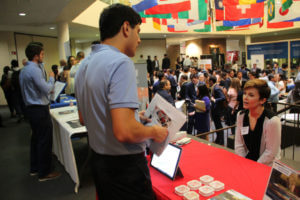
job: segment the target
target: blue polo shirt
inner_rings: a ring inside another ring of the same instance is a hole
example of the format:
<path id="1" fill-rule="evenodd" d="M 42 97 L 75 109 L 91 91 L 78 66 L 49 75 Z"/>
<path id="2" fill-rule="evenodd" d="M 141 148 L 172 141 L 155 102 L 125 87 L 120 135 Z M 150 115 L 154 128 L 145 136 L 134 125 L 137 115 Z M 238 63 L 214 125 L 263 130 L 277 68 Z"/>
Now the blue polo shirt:
<path id="1" fill-rule="evenodd" d="M 135 109 L 136 120 L 139 121 L 138 114 L 139 103 L 137 93 L 136 77 L 134 65 L 130 58 L 112 46 L 102 44 L 98 52 L 91 56 L 90 60 L 88 63 L 82 82 L 82 95 L 77 96 L 78 102 L 86 126 L 88 131 L 90 147 L 99 154 L 112 155 L 123 155 L 140 153 L 144 151 L 146 146 L 145 142 L 133 144 L 119 142 L 115 137 L 113 132 L 112 121 L 110 110 L 116 108 L 130 108 Z"/>
<path id="2" fill-rule="evenodd" d="M 50 77 L 48 82 L 46 81 L 45 72 L 42 64 L 38 65 L 38 64 L 34 62 L 28 61 L 26 66 L 21 70 L 19 80 L 20 78 L 20 85 L 23 99 L 26 106 L 35 105 L 48 105 L 50 102 L 49 97 L 50 93 L 53 89 L 54 85 L 54 78 Z"/>

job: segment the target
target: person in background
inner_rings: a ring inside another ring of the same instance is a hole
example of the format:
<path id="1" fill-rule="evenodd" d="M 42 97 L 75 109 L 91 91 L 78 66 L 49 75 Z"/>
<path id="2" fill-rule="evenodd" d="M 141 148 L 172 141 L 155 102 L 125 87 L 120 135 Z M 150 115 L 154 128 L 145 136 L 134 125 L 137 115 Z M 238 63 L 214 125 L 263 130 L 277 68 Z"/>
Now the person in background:
<path id="1" fill-rule="evenodd" d="M 58 68 L 59 77 L 60 76 L 61 76 L 64 69 L 67 65 L 67 64 L 66 60 L 62 59 L 59 61 L 60 65 Z"/>
<path id="2" fill-rule="evenodd" d="M 170 93 L 171 87 L 170 81 L 168 80 L 161 80 L 159 86 L 159 90 L 156 92 L 160 95 L 167 101 L 175 107 L 175 103 L 173 98 Z"/>
<path id="3" fill-rule="evenodd" d="M 237 79 L 238 78 L 240 82 L 241 88 L 243 88 L 245 84 L 247 81 L 247 80 L 243 78 L 242 73 L 241 71 L 238 71 L 237 75 Z"/>
<path id="4" fill-rule="evenodd" d="M 60 81 L 60 77 L 58 69 L 58 66 L 56 65 L 52 65 L 51 70 L 52 68 L 52 71 L 54 74 L 55 83 L 57 81 Z"/>
<path id="5" fill-rule="evenodd" d="M 81 63 L 81 62 L 85 57 L 85 56 L 84 52 L 80 51 L 79 51 L 76 56 L 76 64 L 72 67 L 71 68 L 69 78 L 69 85 L 70 83 L 69 87 L 70 89 L 69 93 L 73 96 L 75 96 L 75 84 L 74 79 L 77 71 Z"/>
<path id="6" fill-rule="evenodd" d="M 174 74 L 174 70 L 172 69 L 168 69 L 167 72 L 167 79 L 170 81 L 171 85 L 171 90 L 170 88 L 171 95 L 173 99 L 173 102 L 176 98 L 177 87 L 178 85 L 173 74 Z"/>
<path id="7" fill-rule="evenodd" d="M 248 74 L 249 68 L 248 70 L 247 65 L 243 64 L 242 63 L 240 71 L 242 72 L 242 77 L 247 80 L 249 79 Z"/>
<path id="8" fill-rule="evenodd" d="M 52 133 L 53 131 L 52 122 L 49 110 L 49 102 L 50 104 L 49 96 L 53 89 L 54 83 L 54 73 L 50 71 L 49 77 L 50 77 L 48 82 L 46 81 L 45 72 L 43 67 L 44 51 L 42 44 L 33 42 L 28 44 L 25 50 L 25 53 L 29 61 L 27 66 L 20 72 L 20 83 L 22 95 L 26 106 L 26 116 L 28 117 L 32 131 L 30 155 L 30 175 L 34 176 L 38 175 L 38 181 L 45 181 L 54 179 L 60 176 L 60 173 L 52 171 Z"/>
<path id="9" fill-rule="evenodd" d="M 170 68 L 170 60 L 167 55 L 168 54 L 164 54 L 164 57 L 162 61 L 162 70 L 165 70 Z"/>
<path id="10" fill-rule="evenodd" d="M 283 74 L 277 74 L 275 75 L 277 80 L 277 85 L 276 85 L 280 92 L 279 94 L 279 98 L 281 98 L 285 95 L 286 91 L 287 79 L 285 75 Z"/>
<path id="11" fill-rule="evenodd" d="M 239 104 L 238 100 L 238 96 L 243 94 L 241 92 L 241 87 L 240 82 L 238 78 L 233 78 L 230 86 L 227 93 L 228 100 L 228 105 L 227 109 L 228 125 L 234 125 L 236 122 L 236 117 L 238 109 Z M 231 128 L 231 133 L 234 134 L 235 134 L 235 127 Z"/>
<path id="12" fill-rule="evenodd" d="M 211 109 L 211 113 L 212 119 L 215 125 L 215 129 L 219 129 L 223 128 L 221 121 L 221 118 L 223 115 L 225 107 L 224 108 L 224 103 L 226 100 L 225 96 L 222 89 L 221 88 L 217 83 L 217 79 L 215 76 L 211 76 L 209 79 L 209 85 L 211 89 L 211 103 L 212 101 Z M 222 145 L 224 145 L 224 134 L 223 130 L 217 132 L 217 137 L 215 141 L 215 143 Z"/>
<path id="13" fill-rule="evenodd" d="M 188 83 L 188 79 L 187 75 L 183 75 L 182 74 L 181 79 L 179 83 L 180 88 L 179 91 L 178 96 L 178 100 L 185 100 L 186 98 L 186 87 Z"/>
<path id="14" fill-rule="evenodd" d="M 297 70 L 298 68 L 298 72 L 296 77 L 295 82 L 299 80 L 300 80 L 300 61 L 298 64 Z"/>
<path id="15" fill-rule="evenodd" d="M 1 87 L 4 93 L 5 98 L 7 102 L 10 112 L 10 116 L 11 118 L 15 117 L 15 112 L 12 96 L 11 79 L 9 76 L 10 67 L 9 66 L 5 66 L 3 69 L 3 72 L 1 80 Z"/>
<path id="16" fill-rule="evenodd" d="M 244 89 L 243 102 L 245 111 L 239 112 L 237 118 L 237 128 L 235 138 L 235 153 L 241 156 L 258 162 L 267 165 L 272 166 L 273 160 L 280 160 L 281 128 L 281 123 L 279 118 L 272 112 L 265 108 L 265 104 L 271 92 L 269 86 L 264 80 L 256 79 L 246 82 Z"/>
<path id="17" fill-rule="evenodd" d="M 187 55 L 183 63 L 183 66 L 186 67 L 192 67 L 192 63 L 190 57 L 189 59 L 189 55 Z"/>
<path id="18" fill-rule="evenodd" d="M 68 83 L 67 84 L 67 85 L 65 89 L 66 94 L 71 94 L 71 84 L 70 75 L 70 71 L 73 66 L 75 66 L 76 62 L 76 60 L 74 56 L 69 56 L 68 58 L 67 65 L 68 66 L 64 67 L 63 74 L 61 77 L 62 82 Z"/>
<path id="19" fill-rule="evenodd" d="M 87 128 L 89 137 L 89 144 L 92 150 L 91 166 L 97 194 L 99 199 L 136 199 L 151 200 L 155 199 L 153 191 L 146 157 L 145 156 L 146 140 L 153 140 L 159 143 L 164 142 L 168 134 L 167 128 L 159 126 L 144 126 L 140 121 L 147 122 L 143 113 L 138 113 L 139 104 L 137 91 L 135 67 L 132 61 L 129 57 L 134 57 L 137 48 L 141 41 L 139 37 L 141 18 L 131 7 L 120 4 L 112 4 L 104 9 L 100 15 L 99 24 L 101 39 L 101 50 L 91 58 L 88 64 L 85 77 L 83 81 L 83 94 L 76 97 L 80 108 L 79 112 Z"/>
<path id="20" fill-rule="evenodd" d="M 205 84 L 200 84 L 198 87 L 197 94 L 197 98 L 196 103 L 198 99 L 204 102 L 205 106 L 204 108 L 202 107 L 197 106 L 197 103 L 194 104 L 195 108 L 196 108 L 195 117 L 195 130 L 197 130 L 197 134 L 205 133 L 210 131 L 210 99 L 209 90 Z M 208 140 L 208 135 L 200 138 L 206 138 L 204 139 Z"/>
<path id="21" fill-rule="evenodd" d="M 27 64 L 27 59 L 23 59 L 22 62 L 23 67 L 25 67 Z"/>
<path id="22" fill-rule="evenodd" d="M 153 85 L 153 89 L 152 93 L 153 91 L 153 97 L 158 90 L 159 88 L 159 86 L 160 81 L 167 79 L 166 78 L 163 72 L 161 71 L 159 71 L 157 75 L 158 76 L 158 80 L 156 82 L 155 80 Z"/>
<path id="23" fill-rule="evenodd" d="M 275 114 L 277 111 L 277 103 L 279 100 L 279 95 L 280 91 L 279 90 L 276 86 L 277 79 L 276 78 L 273 74 L 269 74 L 268 77 L 269 81 L 268 82 L 268 86 L 270 87 L 271 91 L 270 96 L 269 94 L 268 102 L 271 103 L 272 110 Z"/>
<path id="24" fill-rule="evenodd" d="M 290 109 L 290 113 L 300 113 L 300 80 L 299 80 L 295 82 L 295 85 L 294 89 L 291 90 L 288 94 L 287 99 L 287 103 L 293 104 L 297 104 L 299 106 L 297 107 L 293 107 Z"/>
<path id="25" fill-rule="evenodd" d="M 275 74 L 283 74 L 283 72 L 282 68 L 279 68 L 279 66 L 277 62 L 274 62 L 273 67 L 274 72 L 275 70 Z"/>
<path id="26" fill-rule="evenodd" d="M 154 65 L 152 64 L 154 64 L 152 60 L 151 61 L 151 57 L 149 54 L 146 61 L 147 65 L 147 72 L 151 75 L 149 76 L 153 76 L 154 69 Z"/>
<path id="27" fill-rule="evenodd" d="M 154 70 L 157 71 L 158 71 L 160 67 L 159 66 L 159 62 L 156 55 L 155 54 L 153 62 Z"/>

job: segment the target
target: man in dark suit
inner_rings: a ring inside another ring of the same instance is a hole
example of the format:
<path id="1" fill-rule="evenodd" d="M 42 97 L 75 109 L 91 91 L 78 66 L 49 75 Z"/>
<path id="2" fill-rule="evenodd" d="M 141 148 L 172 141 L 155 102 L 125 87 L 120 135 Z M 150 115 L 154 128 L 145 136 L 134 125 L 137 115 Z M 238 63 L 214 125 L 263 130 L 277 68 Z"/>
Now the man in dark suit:
<path id="1" fill-rule="evenodd" d="M 149 55 L 146 61 L 147 65 L 147 72 L 151 75 L 149 76 L 153 76 L 153 74 L 154 68 L 153 63 L 151 59 L 151 55 L 150 57 Z"/>
<path id="2" fill-rule="evenodd" d="M 162 70 L 168 69 L 170 66 L 170 60 L 167 56 L 167 54 L 164 54 L 164 57 L 162 61 Z"/>
<path id="3" fill-rule="evenodd" d="M 195 107 L 193 106 L 197 97 L 197 87 L 199 83 L 198 75 L 196 74 L 192 74 L 190 78 L 191 78 L 191 82 L 186 85 L 186 99 L 188 102 L 187 110 L 188 114 L 188 125 L 187 132 L 188 134 L 192 134 L 193 129 L 194 125 L 194 121 Z"/>
<path id="4" fill-rule="evenodd" d="M 160 95 L 171 104 L 174 106 L 175 106 L 174 99 L 172 97 L 169 92 L 171 88 L 171 85 L 169 80 L 162 80 L 161 82 L 160 80 L 159 86 L 159 90 L 156 92 Z"/>
<path id="5" fill-rule="evenodd" d="M 221 129 L 222 127 L 221 118 L 223 114 L 224 106 L 225 96 L 221 88 L 216 82 L 217 82 L 217 78 L 215 76 L 211 76 L 209 79 L 209 84 L 211 88 L 211 100 L 212 104 L 211 111 L 211 115 L 216 129 Z M 223 131 L 219 131 L 218 133 L 217 131 L 217 137 L 215 141 L 215 143 L 222 145 L 224 145 L 224 133 Z"/>
<path id="6" fill-rule="evenodd" d="M 154 69 L 157 71 L 159 71 L 159 62 L 156 55 L 155 57 L 154 55 L 153 66 L 154 64 Z"/>
<path id="7" fill-rule="evenodd" d="M 174 76 L 173 75 L 174 70 L 172 69 L 168 69 L 167 72 L 167 79 L 170 81 L 171 85 L 171 90 L 170 90 L 172 98 L 175 100 L 176 99 L 177 83 L 175 80 Z"/>

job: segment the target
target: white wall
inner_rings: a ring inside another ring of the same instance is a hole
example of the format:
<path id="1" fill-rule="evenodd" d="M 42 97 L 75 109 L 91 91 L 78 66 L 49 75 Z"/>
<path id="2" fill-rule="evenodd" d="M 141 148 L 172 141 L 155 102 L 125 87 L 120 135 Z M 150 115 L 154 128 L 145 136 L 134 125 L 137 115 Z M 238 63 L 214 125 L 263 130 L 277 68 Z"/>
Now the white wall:
<path id="1" fill-rule="evenodd" d="M 137 49 L 135 56 L 131 59 L 135 62 L 138 60 L 139 60 L 140 55 L 143 54 L 144 59 L 147 59 L 148 54 L 149 55 L 151 56 L 151 60 L 153 60 L 155 55 L 156 55 L 159 61 L 160 67 L 161 67 L 163 57 L 166 52 L 166 40 L 164 39 L 157 39 L 145 40 L 147 39 L 143 40 L 142 39 L 141 43 Z"/>
<path id="2" fill-rule="evenodd" d="M 91 42 L 87 42 L 85 43 L 76 43 L 75 46 L 75 52 L 76 52 L 74 56 L 76 56 L 76 55 L 79 51 L 83 51 L 85 55 L 85 57 L 90 54 L 91 50 Z"/>

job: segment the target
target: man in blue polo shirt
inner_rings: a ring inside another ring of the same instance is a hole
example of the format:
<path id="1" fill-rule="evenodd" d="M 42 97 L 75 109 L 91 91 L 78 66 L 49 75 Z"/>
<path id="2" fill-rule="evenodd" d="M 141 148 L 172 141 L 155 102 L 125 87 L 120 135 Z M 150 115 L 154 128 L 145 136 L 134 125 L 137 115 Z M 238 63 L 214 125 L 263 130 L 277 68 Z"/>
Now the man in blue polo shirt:
<path id="1" fill-rule="evenodd" d="M 160 126 L 144 126 L 139 120 L 145 118 L 137 112 L 139 106 L 135 73 L 135 69 L 133 63 L 129 57 L 133 57 L 140 42 L 139 34 L 140 30 L 141 18 L 131 7 L 120 4 L 114 4 L 104 9 L 101 14 L 99 23 L 101 36 L 101 46 L 98 52 L 93 55 L 88 63 L 82 82 L 82 95 L 77 96 L 79 111 L 87 128 L 89 137 L 89 143 L 93 151 L 92 162 L 92 170 L 98 196 L 99 199 L 138 199 L 149 200 L 155 198 L 153 192 L 147 162 L 145 155 L 146 141 L 151 139 L 157 142 L 163 142 L 166 138 L 168 134 L 167 129 Z"/>
<path id="2" fill-rule="evenodd" d="M 32 42 L 26 47 L 25 54 L 29 61 L 20 74 L 20 83 L 22 96 L 26 107 L 26 113 L 29 120 L 32 131 L 30 155 L 30 176 L 38 175 L 40 181 L 44 181 L 53 179 L 59 177 L 60 173 L 56 172 L 52 172 L 51 166 L 52 156 L 52 123 L 49 111 L 49 97 L 50 93 L 53 89 L 54 83 L 54 74 L 52 71 L 49 75 L 50 77 L 48 83 L 46 80 L 46 73 L 43 65 L 44 53 L 42 44 L 37 42 Z"/>

